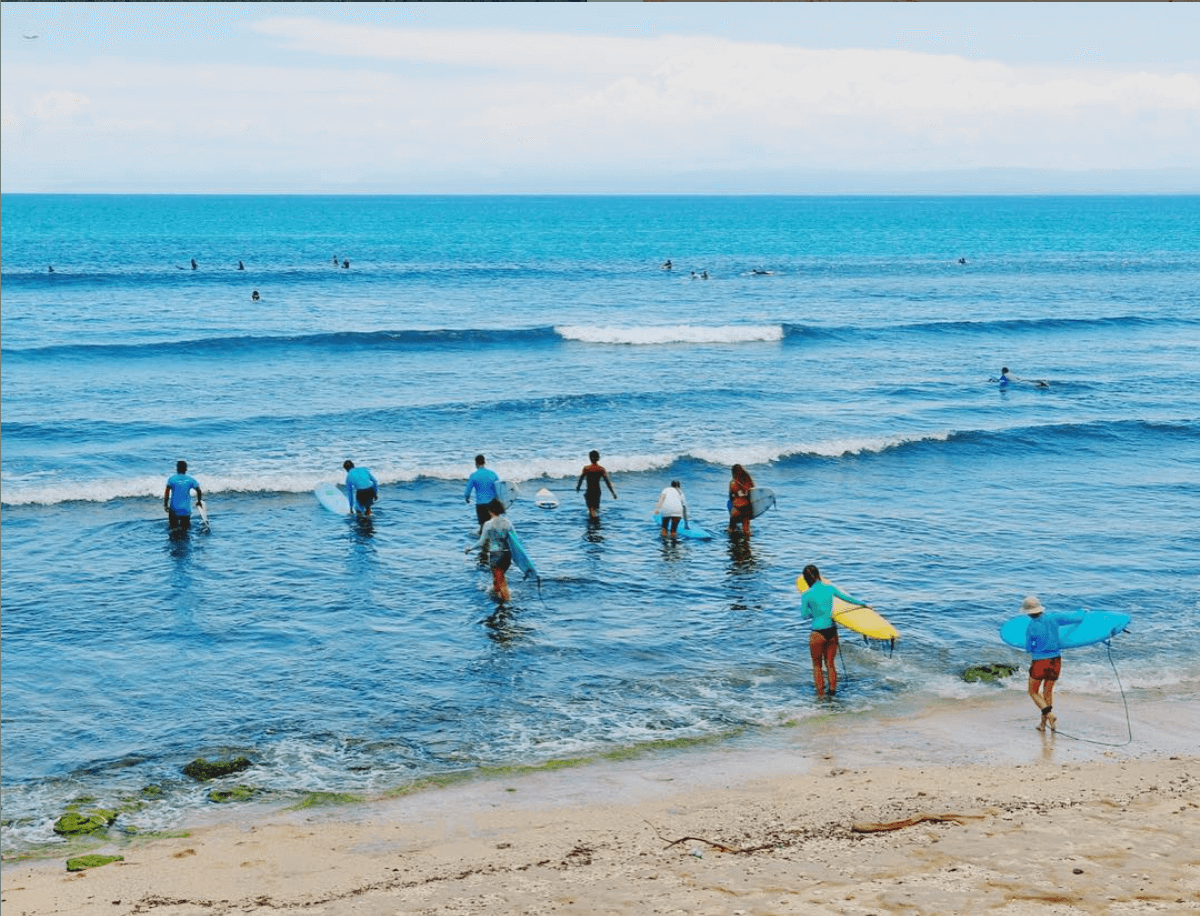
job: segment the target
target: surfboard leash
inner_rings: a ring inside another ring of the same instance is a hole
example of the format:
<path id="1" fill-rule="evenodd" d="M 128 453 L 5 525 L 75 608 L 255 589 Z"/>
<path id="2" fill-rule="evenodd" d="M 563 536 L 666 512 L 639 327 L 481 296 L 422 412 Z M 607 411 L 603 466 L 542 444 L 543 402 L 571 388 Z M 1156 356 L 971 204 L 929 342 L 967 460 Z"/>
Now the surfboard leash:
<path id="1" fill-rule="evenodd" d="M 1123 747 L 1129 745 L 1132 741 L 1132 731 L 1131 722 L 1126 695 L 1113 657 L 1111 638 L 1104 640 L 1113 672 L 1118 685 L 1123 704 L 1127 726 L 1127 737 L 1126 741 L 1119 743 L 1104 742 L 1085 738 L 1058 731 L 1054 734 L 1080 742 L 1109 747 Z"/>

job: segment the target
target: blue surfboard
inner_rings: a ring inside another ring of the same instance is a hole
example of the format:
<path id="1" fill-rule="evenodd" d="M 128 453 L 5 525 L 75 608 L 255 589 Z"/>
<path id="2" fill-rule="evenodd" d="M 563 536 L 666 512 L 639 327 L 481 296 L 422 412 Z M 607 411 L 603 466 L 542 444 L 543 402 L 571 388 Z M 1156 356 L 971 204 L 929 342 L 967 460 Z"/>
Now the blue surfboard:
<path id="1" fill-rule="evenodd" d="M 1105 641 L 1122 632 L 1131 620 L 1130 615 L 1118 612 L 1094 611 L 1085 611 L 1083 620 L 1077 624 L 1063 624 L 1059 630 L 1061 649 L 1077 648 Z M 1008 620 L 1000 627 L 1000 638 L 1009 645 L 1024 650 L 1026 633 L 1030 617 L 1026 615 L 1019 615 Z"/>
<path id="2" fill-rule="evenodd" d="M 678 535 L 685 537 L 704 540 L 710 540 L 714 537 L 712 533 L 704 529 L 685 519 L 681 521 L 677 531 Z M 656 514 L 653 518 L 656 525 L 661 531 L 662 521 L 661 516 Z"/>
<path id="3" fill-rule="evenodd" d="M 510 530 L 507 536 L 513 562 L 523 573 L 525 578 L 532 576 L 540 582 L 540 576 L 533 562 L 528 555 L 515 530 Z"/>

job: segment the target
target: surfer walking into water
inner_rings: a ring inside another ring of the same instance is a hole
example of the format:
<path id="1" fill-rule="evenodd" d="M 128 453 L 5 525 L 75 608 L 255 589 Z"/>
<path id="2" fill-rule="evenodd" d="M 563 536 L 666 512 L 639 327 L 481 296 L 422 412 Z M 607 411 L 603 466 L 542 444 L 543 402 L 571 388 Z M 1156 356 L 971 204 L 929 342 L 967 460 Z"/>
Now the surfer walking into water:
<path id="1" fill-rule="evenodd" d="M 1025 638 L 1025 648 L 1033 656 L 1029 671 L 1028 693 L 1040 712 L 1039 731 L 1045 731 L 1048 724 L 1051 731 L 1056 731 L 1057 716 L 1053 714 L 1052 700 L 1054 687 L 1061 674 L 1061 647 L 1059 625 L 1077 623 L 1083 620 L 1084 612 L 1064 613 L 1047 612 L 1038 599 L 1031 594 L 1024 599 L 1021 612 L 1030 616 Z"/>
<path id="2" fill-rule="evenodd" d="M 751 533 L 751 511 L 750 492 L 755 485 L 751 475 L 739 464 L 733 464 L 731 471 L 732 476 L 729 485 L 729 506 L 730 520 L 728 532 L 734 534 L 740 522 L 744 536 L 750 537 Z"/>
<path id="3" fill-rule="evenodd" d="M 503 503 L 498 499 L 494 499 L 486 506 L 489 516 L 488 521 L 482 525 L 479 536 L 476 542 L 467 546 L 463 552 L 469 552 L 474 549 L 484 548 L 493 577 L 495 597 L 502 602 L 509 602 L 511 595 L 506 579 L 506 573 L 512 562 L 512 558 L 509 537 L 514 528 L 506 515 Z"/>
<path id="4" fill-rule="evenodd" d="M 686 521 L 687 517 L 687 503 L 680 484 L 679 480 L 672 480 L 670 485 L 662 490 L 655 507 L 655 514 L 661 518 L 661 537 L 676 538 L 681 518 Z"/>
<path id="5" fill-rule="evenodd" d="M 607 485 L 613 499 L 617 499 L 618 495 L 614 488 L 605 468 L 599 464 L 600 454 L 597 450 L 591 450 L 588 455 L 591 463 L 583 468 L 575 489 L 577 493 L 586 480 L 585 502 L 588 508 L 590 518 L 598 520 L 601 498 L 601 482 Z"/>
<path id="6" fill-rule="evenodd" d="M 476 497 L 476 511 L 479 528 L 477 534 L 482 532 L 483 527 L 490 519 L 489 504 L 497 498 L 496 486 L 499 481 L 498 475 L 487 467 L 485 457 L 482 453 L 475 456 L 476 470 L 469 476 L 464 493 L 464 501 L 470 502 L 473 489 Z"/>
<path id="7" fill-rule="evenodd" d="M 350 510 L 356 515 L 362 514 L 368 517 L 372 515 L 372 506 L 378 497 L 378 481 L 369 469 L 355 466 L 352 460 L 347 459 L 342 466 L 348 472 L 345 481 Z"/>
<path id="8" fill-rule="evenodd" d="M 188 474 L 187 461 L 179 460 L 176 466 L 176 473 L 168 478 L 164 492 L 164 510 L 168 513 L 169 529 L 172 534 L 184 534 L 191 528 L 191 489 L 196 491 L 196 506 L 203 506 L 202 490 L 198 482 Z"/>
<path id="9" fill-rule="evenodd" d="M 813 619 L 809 642 L 816 696 L 822 699 L 826 694 L 826 675 L 828 683 L 828 696 L 836 696 L 837 682 L 836 657 L 839 645 L 837 627 L 832 618 L 834 596 L 852 605 L 865 605 L 865 603 L 846 595 L 834 586 L 821 580 L 820 572 L 815 565 L 810 564 L 803 568 L 802 575 L 808 587 L 803 593 L 801 609 L 801 619 Z"/>

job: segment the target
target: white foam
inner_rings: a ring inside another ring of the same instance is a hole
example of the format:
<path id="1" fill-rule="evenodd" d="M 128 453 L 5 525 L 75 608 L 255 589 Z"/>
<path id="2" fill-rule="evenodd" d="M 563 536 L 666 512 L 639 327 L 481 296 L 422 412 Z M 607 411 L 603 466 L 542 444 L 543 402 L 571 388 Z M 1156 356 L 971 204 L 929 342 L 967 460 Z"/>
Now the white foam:
<path id="1" fill-rule="evenodd" d="M 781 324 L 763 325 L 723 325 L 717 326 L 671 325 L 639 327 L 593 326 L 556 326 L 555 330 L 562 338 L 589 343 L 628 345 L 719 344 L 774 341 L 783 340 L 784 332 Z"/>

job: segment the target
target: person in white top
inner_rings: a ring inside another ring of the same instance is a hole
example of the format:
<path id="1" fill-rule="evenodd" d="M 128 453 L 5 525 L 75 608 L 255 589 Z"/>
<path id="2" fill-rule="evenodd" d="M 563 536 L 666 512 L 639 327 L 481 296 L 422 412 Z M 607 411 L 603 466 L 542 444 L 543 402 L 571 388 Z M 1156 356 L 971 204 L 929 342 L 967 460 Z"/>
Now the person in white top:
<path id="1" fill-rule="evenodd" d="M 679 480 L 673 480 L 670 485 L 662 490 L 655 507 L 655 514 L 660 516 L 662 526 L 661 531 L 661 537 L 676 537 L 678 528 L 681 518 L 687 519 L 687 504 Z"/>

